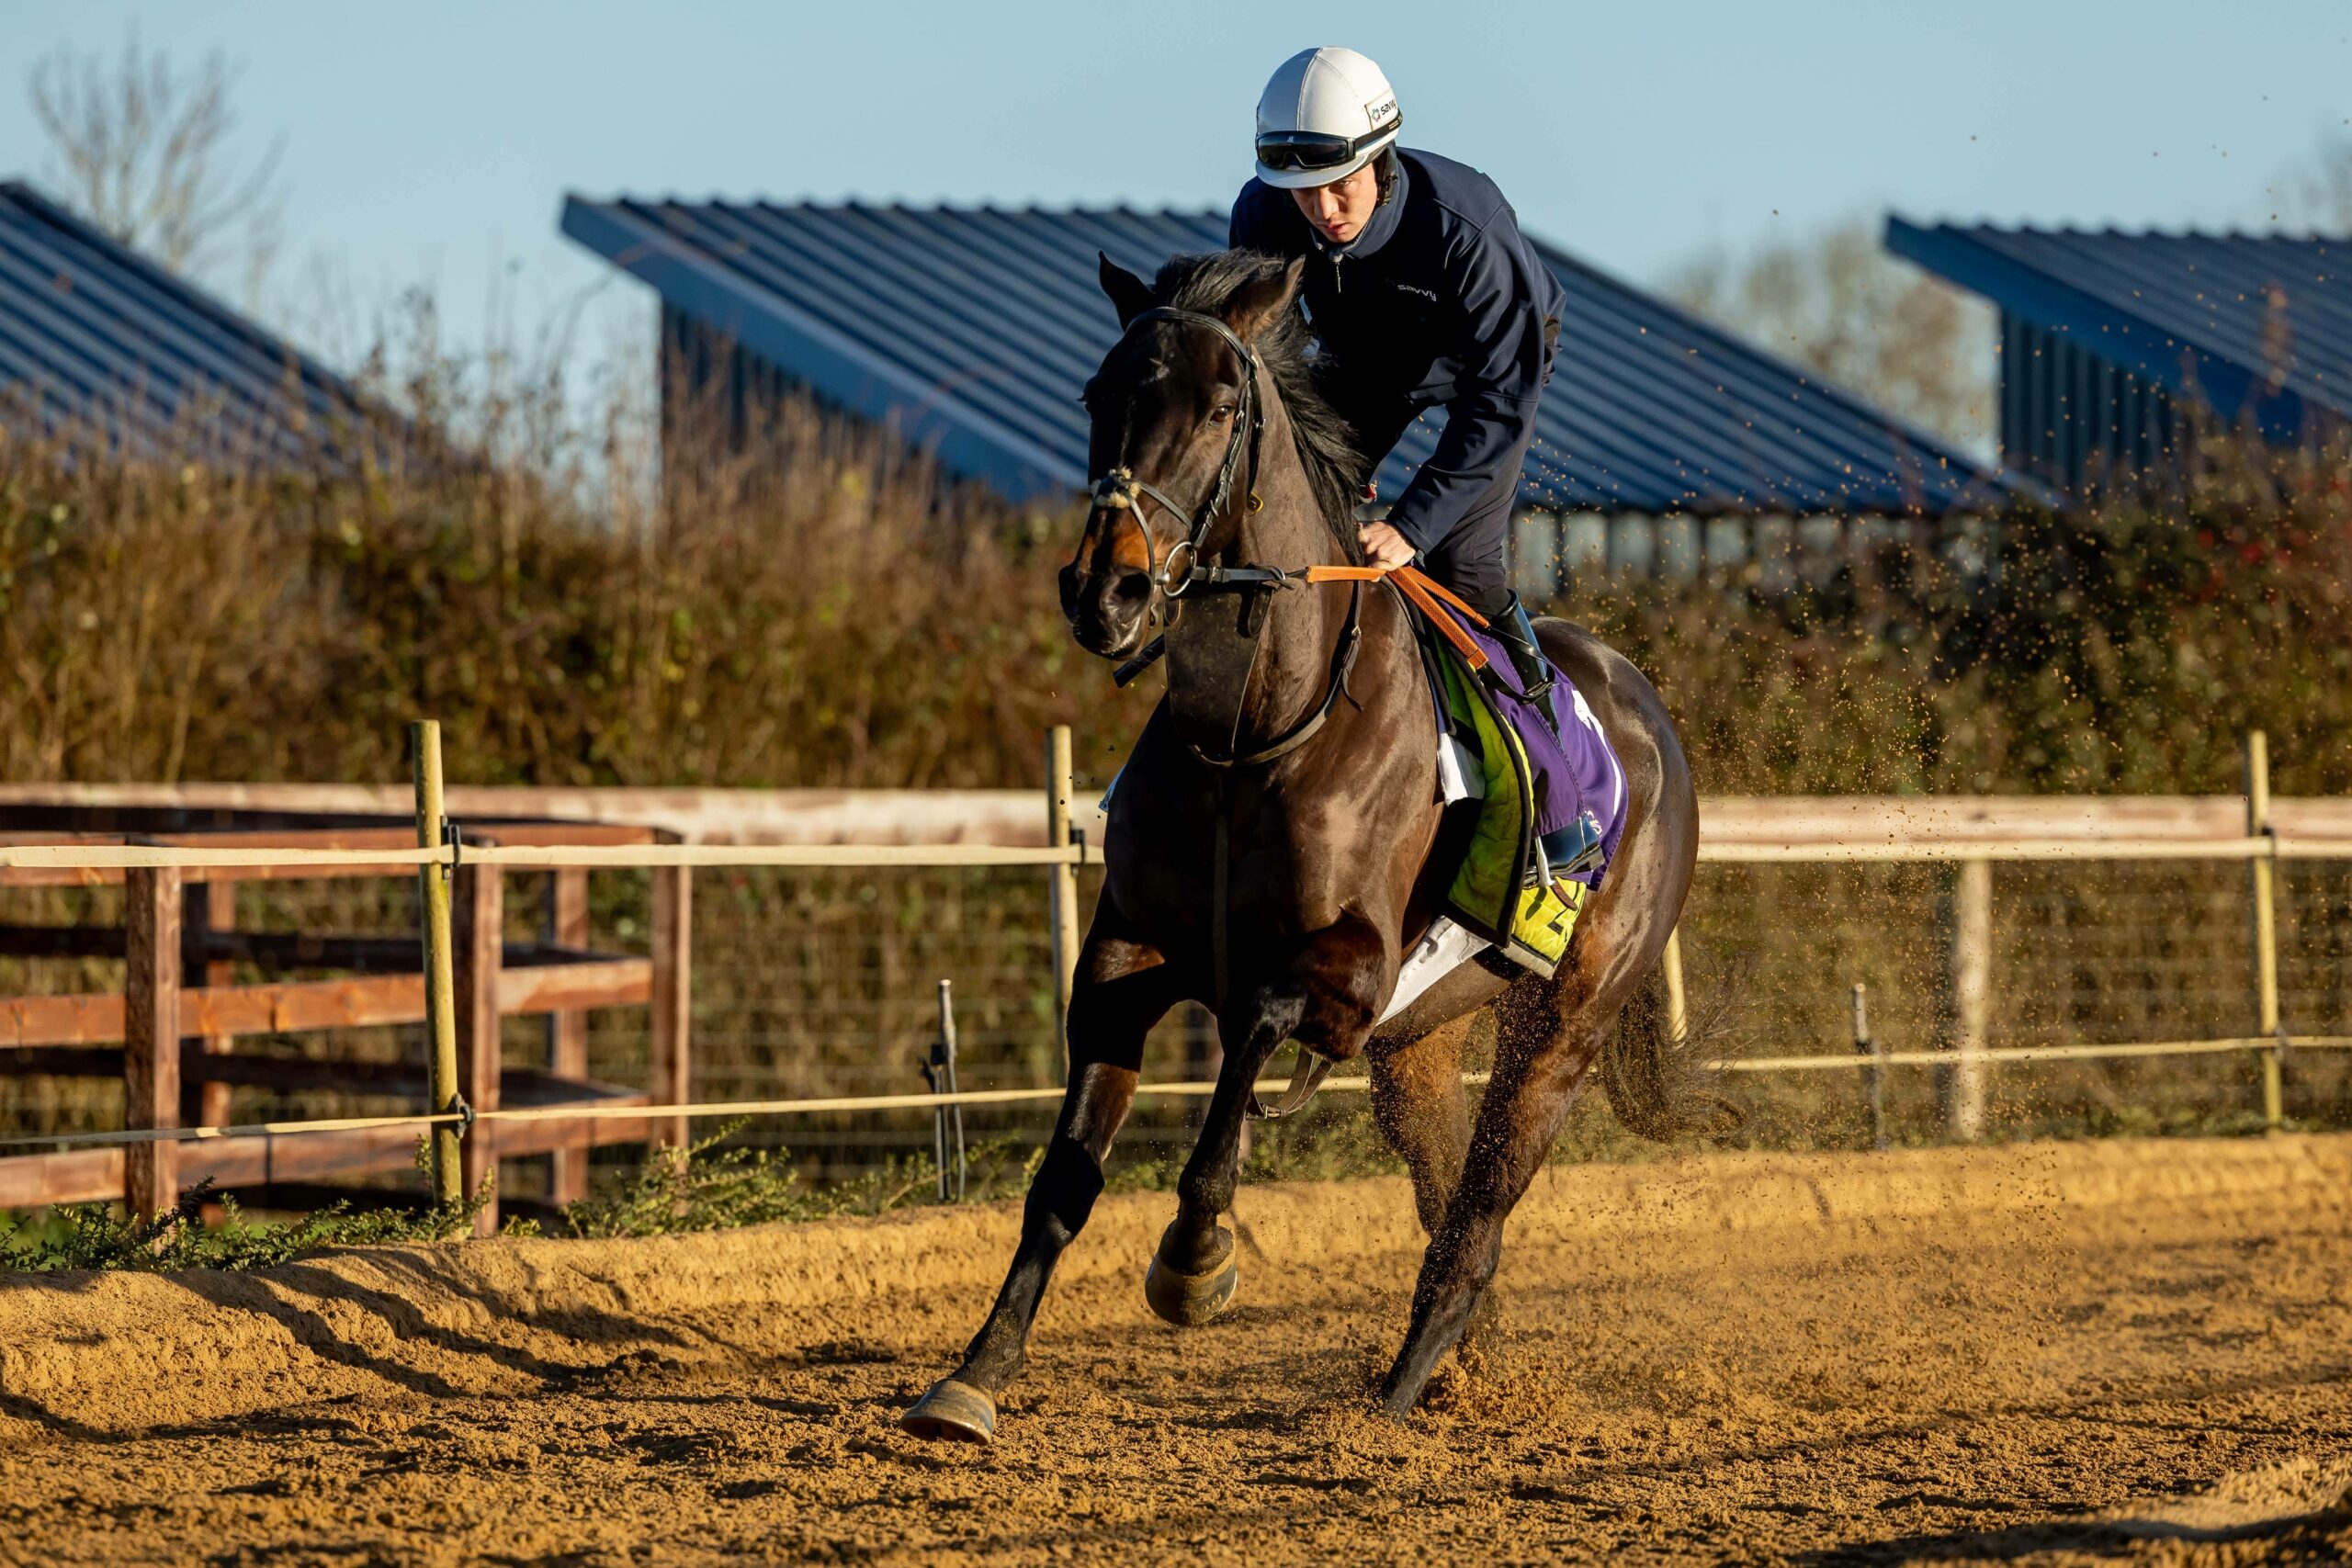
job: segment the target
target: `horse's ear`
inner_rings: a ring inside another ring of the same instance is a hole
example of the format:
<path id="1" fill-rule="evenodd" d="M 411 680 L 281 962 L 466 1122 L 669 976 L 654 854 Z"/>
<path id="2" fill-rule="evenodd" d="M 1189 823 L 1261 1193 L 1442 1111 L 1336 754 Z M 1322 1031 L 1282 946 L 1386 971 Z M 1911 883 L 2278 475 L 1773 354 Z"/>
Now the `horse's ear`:
<path id="1" fill-rule="evenodd" d="M 1305 272 L 1305 257 L 1293 258 L 1282 271 L 1266 273 L 1238 288 L 1226 301 L 1219 314 L 1244 343 L 1253 342 L 1260 333 L 1274 326 L 1294 305 Z"/>
<path id="2" fill-rule="evenodd" d="M 1116 309 L 1123 327 L 1155 304 L 1151 287 L 1138 276 L 1112 262 L 1105 253 L 1098 251 L 1100 286 Z"/>

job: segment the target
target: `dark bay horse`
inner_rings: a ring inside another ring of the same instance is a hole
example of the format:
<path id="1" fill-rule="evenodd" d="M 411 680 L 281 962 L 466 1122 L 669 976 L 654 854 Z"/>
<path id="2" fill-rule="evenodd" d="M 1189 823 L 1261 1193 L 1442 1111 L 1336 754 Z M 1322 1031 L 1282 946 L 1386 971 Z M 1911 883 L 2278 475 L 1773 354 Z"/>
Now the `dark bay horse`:
<path id="1" fill-rule="evenodd" d="M 1217 1016 L 1224 1065 L 1145 1286 L 1152 1310 L 1175 1324 L 1204 1322 L 1229 1303 L 1238 1280 L 1232 1234 L 1217 1222 L 1232 1202 L 1251 1086 L 1286 1040 L 1333 1062 L 1367 1056 L 1376 1124 L 1409 1166 L 1427 1246 L 1405 1341 L 1381 1393 L 1391 1415 L 1411 1410 L 1442 1356 L 1459 1340 L 1498 1265 L 1504 1221 L 1534 1176 L 1596 1059 L 1613 1108 L 1634 1132 L 1662 1139 L 1705 1128 L 1656 1005 L 1627 1008 L 1652 977 L 1691 879 L 1698 829 L 1694 787 L 1660 697 L 1634 666 L 1580 628 L 1548 619 L 1538 629 L 1609 735 L 1628 777 L 1628 818 L 1619 852 L 1553 980 L 1464 966 L 1378 1028 L 1405 953 L 1429 926 L 1452 871 L 1437 782 L 1435 716 L 1401 595 L 1385 584 L 1283 581 L 1306 566 L 1359 564 L 1351 508 L 1363 465 L 1309 380 L 1296 264 L 1229 252 L 1171 260 L 1150 286 L 1103 260 L 1102 279 L 1125 330 L 1086 389 L 1096 493 L 1062 596 L 1078 643 L 1107 660 L 1132 659 L 1164 625 L 1169 691 L 1132 752 L 1110 805 L 1106 881 L 1081 951 L 1069 1008 L 1068 1093 L 1025 1204 L 1023 1232 L 1004 1285 L 960 1365 L 901 1418 L 919 1436 L 988 1438 L 998 1393 L 1021 1370 L 1033 1320 L 1057 1260 L 1085 1224 L 1137 1085 L 1147 1032 L 1176 1003 L 1199 1001 Z M 1499 1020 L 1493 1075 L 1473 1125 L 1460 1077 L 1461 1050 L 1475 1015 L 1492 1004 Z"/>

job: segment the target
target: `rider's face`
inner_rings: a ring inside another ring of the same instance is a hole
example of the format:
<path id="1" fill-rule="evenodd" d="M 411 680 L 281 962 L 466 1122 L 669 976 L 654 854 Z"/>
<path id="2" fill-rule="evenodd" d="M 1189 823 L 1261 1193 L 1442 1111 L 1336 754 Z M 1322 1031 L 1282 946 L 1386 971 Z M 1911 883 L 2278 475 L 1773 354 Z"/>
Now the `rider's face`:
<path id="1" fill-rule="evenodd" d="M 1345 245 L 1359 235 L 1378 204 L 1378 180 L 1374 166 L 1369 164 L 1340 180 L 1317 187 L 1293 189 L 1290 194 L 1306 218 L 1327 243 Z"/>

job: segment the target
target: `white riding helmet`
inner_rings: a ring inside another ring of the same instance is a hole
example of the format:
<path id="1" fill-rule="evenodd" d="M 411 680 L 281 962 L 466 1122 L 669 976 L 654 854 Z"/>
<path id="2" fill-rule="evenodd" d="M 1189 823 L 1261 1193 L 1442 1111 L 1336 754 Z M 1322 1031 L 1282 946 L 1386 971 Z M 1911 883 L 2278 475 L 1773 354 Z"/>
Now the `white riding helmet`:
<path id="1" fill-rule="evenodd" d="M 1309 188 L 1329 184 L 1361 168 L 1395 141 L 1403 123 L 1396 96 L 1385 75 L 1373 61 L 1351 49 L 1328 47 L 1300 51 L 1274 71 L 1256 110 L 1257 177 L 1267 185 L 1282 188 Z"/>

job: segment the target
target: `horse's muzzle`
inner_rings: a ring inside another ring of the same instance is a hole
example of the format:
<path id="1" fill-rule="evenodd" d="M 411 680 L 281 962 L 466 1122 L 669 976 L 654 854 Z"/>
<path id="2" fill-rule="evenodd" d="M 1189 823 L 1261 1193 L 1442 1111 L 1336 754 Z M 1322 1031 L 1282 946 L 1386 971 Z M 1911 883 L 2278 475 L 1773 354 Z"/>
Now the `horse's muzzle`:
<path id="1" fill-rule="evenodd" d="M 1062 611 L 1080 647 L 1100 657 L 1117 659 L 1132 656 L 1148 637 L 1154 589 L 1148 572 L 1123 569 L 1097 574 L 1081 574 L 1074 565 L 1063 568 L 1059 586 Z"/>

